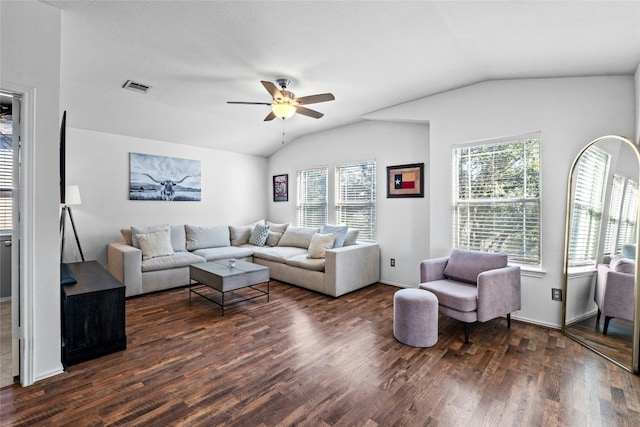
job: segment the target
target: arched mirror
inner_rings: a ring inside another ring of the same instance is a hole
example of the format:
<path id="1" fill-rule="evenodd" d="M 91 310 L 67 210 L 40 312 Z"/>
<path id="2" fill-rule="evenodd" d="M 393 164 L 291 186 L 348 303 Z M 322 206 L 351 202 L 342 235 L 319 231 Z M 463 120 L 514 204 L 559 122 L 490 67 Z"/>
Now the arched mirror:
<path id="1" fill-rule="evenodd" d="M 637 146 L 629 139 L 618 136 L 606 136 L 592 141 L 578 154 L 571 168 L 567 189 L 567 206 L 565 239 L 562 332 L 566 335 L 620 366 L 637 374 L 640 341 L 638 285 L 639 269 L 637 245 L 639 241 L 640 223 L 639 209 L 640 153 Z"/>

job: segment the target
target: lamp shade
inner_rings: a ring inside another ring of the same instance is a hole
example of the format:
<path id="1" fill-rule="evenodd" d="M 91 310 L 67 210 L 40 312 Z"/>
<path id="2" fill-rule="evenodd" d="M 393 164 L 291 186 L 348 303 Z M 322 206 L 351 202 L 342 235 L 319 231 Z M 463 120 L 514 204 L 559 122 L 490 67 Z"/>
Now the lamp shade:
<path id="1" fill-rule="evenodd" d="M 287 103 L 273 103 L 272 106 L 272 110 L 276 117 L 285 119 L 293 116 L 296 112 L 296 108 L 294 105 Z"/>
<path id="2" fill-rule="evenodd" d="M 65 203 L 67 206 L 72 205 L 81 205 L 81 198 L 79 189 L 79 185 L 67 185 L 65 191 Z"/>

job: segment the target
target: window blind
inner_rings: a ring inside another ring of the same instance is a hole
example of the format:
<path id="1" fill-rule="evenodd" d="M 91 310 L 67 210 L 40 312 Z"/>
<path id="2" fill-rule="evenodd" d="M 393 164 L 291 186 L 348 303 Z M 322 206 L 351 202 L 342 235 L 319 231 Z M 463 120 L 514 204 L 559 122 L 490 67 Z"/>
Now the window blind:
<path id="1" fill-rule="evenodd" d="M 360 163 L 348 164 L 337 166 L 335 171 L 336 217 L 337 222 L 359 230 L 359 240 L 372 242 L 376 242 L 376 162 L 362 162 Z"/>
<path id="2" fill-rule="evenodd" d="M 13 151 L 11 145 L 11 134 L 6 134 L 4 127 L 0 136 L 2 139 L 0 150 L 0 232 L 5 233 L 9 232 L 12 228 L 12 218 L 13 174 Z"/>
<path id="3" fill-rule="evenodd" d="M 619 228 L 620 218 L 622 207 L 622 202 L 625 182 L 625 178 L 616 174 L 613 179 L 612 186 L 609 208 L 609 212 L 607 220 L 607 227 L 605 236 L 604 255 L 607 256 L 612 256 L 616 254 L 617 239 Z"/>
<path id="4" fill-rule="evenodd" d="M 616 250 L 617 254 L 621 253 L 624 245 L 628 244 L 635 243 L 635 233 L 637 225 L 638 197 L 638 183 L 637 183 L 628 179 L 623 202 Z"/>
<path id="5" fill-rule="evenodd" d="M 327 184 L 328 168 L 320 168 L 301 170 L 297 171 L 297 226 L 316 227 L 320 227 L 327 222 L 328 205 L 327 200 Z"/>
<path id="6" fill-rule="evenodd" d="M 610 154 L 594 146 L 582 155 L 574 173 L 576 177 L 575 182 L 571 229 L 569 245 L 569 266 L 584 266 L 596 263 L 605 192 L 605 183 L 608 172 Z"/>
<path id="7" fill-rule="evenodd" d="M 454 207 L 453 211 L 454 234 L 453 238 L 455 247 L 508 254 L 510 262 L 531 265 L 540 265 L 540 189 L 539 152 L 540 134 L 536 134 L 493 141 L 487 141 L 474 145 L 454 148 Z"/>

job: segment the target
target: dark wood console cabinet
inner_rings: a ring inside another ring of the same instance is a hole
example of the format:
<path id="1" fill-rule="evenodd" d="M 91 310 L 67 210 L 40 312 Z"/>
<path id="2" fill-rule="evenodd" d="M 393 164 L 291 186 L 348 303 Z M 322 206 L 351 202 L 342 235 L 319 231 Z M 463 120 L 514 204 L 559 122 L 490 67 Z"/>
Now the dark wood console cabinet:
<path id="1" fill-rule="evenodd" d="M 61 305 L 62 327 L 62 361 L 65 366 L 72 365 L 118 351 L 126 349 L 125 320 L 125 286 L 117 280 L 96 261 L 89 261 L 68 264 L 77 282 L 75 285 L 62 285 Z"/>

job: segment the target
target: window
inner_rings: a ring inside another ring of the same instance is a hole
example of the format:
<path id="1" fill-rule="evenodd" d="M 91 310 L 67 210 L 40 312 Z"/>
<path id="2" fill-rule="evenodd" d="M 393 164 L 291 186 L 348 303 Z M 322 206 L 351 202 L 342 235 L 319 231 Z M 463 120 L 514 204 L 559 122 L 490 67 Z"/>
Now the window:
<path id="1" fill-rule="evenodd" d="M 604 256 L 613 256 L 621 253 L 624 245 L 633 243 L 634 239 L 634 232 L 636 225 L 636 218 L 638 206 L 638 184 L 619 175 L 615 175 L 613 180 L 605 239 Z"/>
<path id="2" fill-rule="evenodd" d="M 336 222 L 359 230 L 359 240 L 372 242 L 376 242 L 376 167 L 375 162 L 365 162 L 338 166 L 335 171 L 336 177 L 335 181 L 336 191 Z"/>
<path id="3" fill-rule="evenodd" d="M 320 227 L 327 222 L 328 205 L 327 200 L 327 184 L 328 168 L 320 168 L 303 170 L 297 171 L 297 226 Z"/>
<path id="4" fill-rule="evenodd" d="M 569 244 L 569 266 L 573 267 L 578 266 L 595 265 L 597 256 L 604 201 L 606 179 L 608 172 L 610 154 L 594 146 L 582 155 L 574 173 L 575 178 L 574 197 L 573 202 L 571 232 Z"/>
<path id="5" fill-rule="evenodd" d="M 10 232 L 12 228 L 13 184 L 13 124 L 11 112 L 12 104 L 12 98 L 2 93 L 2 102 L 3 106 L 7 105 L 9 108 L 8 113 L 4 113 L 0 114 L 0 233 L 6 233 Z"/>
<path id="6" fill-rule="evenodd" d="M 513 263 L 536 266 L 540 266 L 540 180 L 539 157 L 540 133 L 523 136 L 471 144 L 454 148 L 454 207 L 453 218 L 454 246 L 460 248 L 505 253 Z"/>

